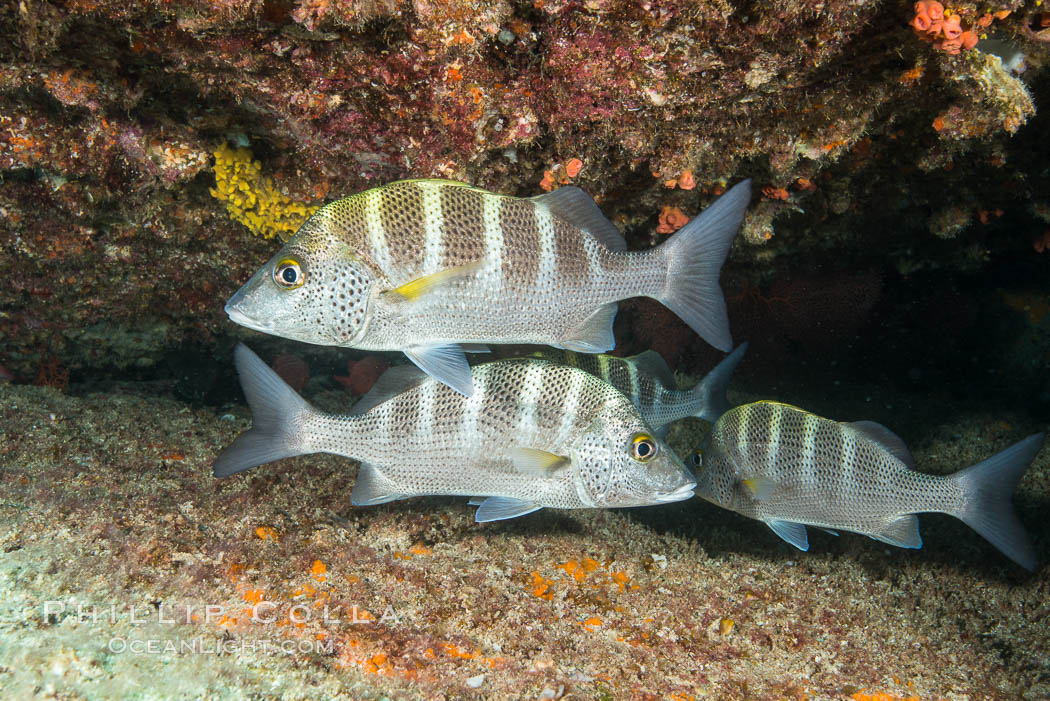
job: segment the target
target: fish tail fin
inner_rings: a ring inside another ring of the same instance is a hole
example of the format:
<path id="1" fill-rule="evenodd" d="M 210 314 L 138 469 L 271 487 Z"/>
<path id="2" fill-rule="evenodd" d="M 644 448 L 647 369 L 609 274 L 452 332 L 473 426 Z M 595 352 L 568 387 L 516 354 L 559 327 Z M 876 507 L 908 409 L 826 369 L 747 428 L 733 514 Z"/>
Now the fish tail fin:
<path id="1" fill-rule="evenodd" d="M 691 391 L 699 401 L 699 409 L 694 416 L 713 424 L 723 414 L 730 409 L 727 394 L 728 385 L 735 369 L 742 359 L 748 347 L 748 343 L 744 342 L 714 367 Z"/>
<path id="2" fill-rule="evenodd" d="M 253 467 L 280 459 L 313 452 L 304 448 L 300 428 L 304 418 L 316 411 L 289 386 L 275 372 L 244 344 L 239 344 L 235 350 L 235 361 L 241 385 L 253 414 L 252 428 L 242 433 L 214 462 L 213 473 L 216 477 L 224 477 Z"/>
<path id="3" fill-rule="evenodd" d="M 1012 504 L 1012 496 L 1018 481 L 1041 447 L 1044 435 L 1039 432 L 976 464 L 959 471 L 952 476 L 963 490 L 963 506 L 952 515 L 960 519 L 1012 560 L 1029 571 L 1035 571 L 1039 563 L 1032 543 Z"/>
<path id="4" fill-rule="evenodd" d="M 662 289 L 653 296 L 679 316 L 699 335 L 714 347 L 727 352 L 732 348 L 726 304 L 719 283 L 720 269 L 727 255 L 734 237 L 741 224 L 751 197 L 750 179 L 736 185 L 688 223 L 657 249 L 663 256 L 666 273 Z"/>

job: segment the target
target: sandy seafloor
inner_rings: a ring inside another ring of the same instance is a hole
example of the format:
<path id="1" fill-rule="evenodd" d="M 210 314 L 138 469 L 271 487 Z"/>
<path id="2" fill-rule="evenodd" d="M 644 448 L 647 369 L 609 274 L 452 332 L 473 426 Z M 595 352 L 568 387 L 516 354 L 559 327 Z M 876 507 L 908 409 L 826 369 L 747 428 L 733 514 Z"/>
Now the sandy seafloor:
<path id="1" fill-rule="evenodd" d="M 1033 575 L 1012 564 L 965 526 L 947 516 L 922 516 L 923 550 L 900 550 L 851 533 L 836 537 L 811 530 L 809 554 L 782 543 L 764 526 L 698 501 L 632 510 L 538 513 L 510 522 L 478 525 L 464 499 L 427 498 L 362 509 L 348 504 L 356 463 L 329 455 L 294 458 L 221 481 L 211 477 L 210 462 L 248 423 L 248 408 L 208 409 L 150 396 L 150 388 L 129 383 L 79 397 L 36 386 L 0 385 L 0 510 L 0 685 L 6 698 L 697 698 L 1050 698 L 1050 586 L 1045 565 Z M 868 416 L 889 422 L 908 441 L 922 470 L 945 473 L 972 463 L 1046 427 L 1025 414 L 952 403 L 951 396 L 896 395 L 884 386 L 852 387 L 832 400 L 794 388 L 763 392 L 844 420 Z M 1016 503 L 1044 561 L 1050 549 L 1050 450 L 1045 445 L 1019 486 Z M 706 426 L 689 419 L 673 429 L 670 441 L 683 453 Z M 349 400 L 335 392 L 322 392 L 313 400 L 333 410 Z M 738 403 L 758 396 L 736 384 L 730 398 Z"/>

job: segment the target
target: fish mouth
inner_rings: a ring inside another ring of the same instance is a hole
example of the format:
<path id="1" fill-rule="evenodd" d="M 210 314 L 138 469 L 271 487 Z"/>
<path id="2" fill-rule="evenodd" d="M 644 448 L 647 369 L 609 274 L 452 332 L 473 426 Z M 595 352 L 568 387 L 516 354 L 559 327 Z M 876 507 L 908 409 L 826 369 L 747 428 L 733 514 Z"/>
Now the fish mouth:
<path id="1" fill-rule="evenodd" d="M 656 495 L 655 499 L 657 503 L 671 503 L 688 499 L 693 497 L 696 484 L 694 480 L 670 492 Z"/>
<path id="2" fill-rule="evenodd" d="M 238 293 L 225 305 L 224 310 L 227 314 L 230 320 L 237 324 L 257 331 L 266 332 L 270 331 L 269 324 L 258 322 L 237 309 L 235 305 L 238 300 L 240 293 Z"/>

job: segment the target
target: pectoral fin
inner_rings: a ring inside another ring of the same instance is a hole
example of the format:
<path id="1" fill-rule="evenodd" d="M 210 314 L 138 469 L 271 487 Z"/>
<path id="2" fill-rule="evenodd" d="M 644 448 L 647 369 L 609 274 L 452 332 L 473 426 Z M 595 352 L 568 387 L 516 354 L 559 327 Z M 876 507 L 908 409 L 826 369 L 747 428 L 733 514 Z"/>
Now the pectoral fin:
<path id="1" fill-rule="evenodd" d="M 569 458 L 542 450 L 527 448 L 515 448 L 510 451 L 510 455 L 514 468 L 520 472 L 545 478 L 552 476 L 556 472 L 570 464 Z"/>
<path id="2" fill-rule="evenodd" d="M 768 499 L 772 494 L 775 487 L 775 483 L 772 479 L 759 475 L 755 475 L 741 480 L 740 484 L 751 498 L 757 501 L 762 501 Z"/>
<path id="3" fill-rule="evenodd" d="M 778 536 L 802 551 L 807 551 L 809 547 L 807 534 L 805 524 L 778 520 L 770 520 L 765 522 Z"/>
<path id="4" fill-rule="evenodd" d="M 426 276 L 420 277 L 391 290 L 383 291 L 383 296 L 393 301 L 413 301 L 421 297 L 439 287 L 472 275 L 481 267 L 481 260 L 477 262 L 445 269 Z"/>
<path id="5" fill-rule="evenodd" d="M 413 363 L 429 375 L 468 397 L 472 395 L 472 380 L 469 366 L 461 346 L 457 344 L 423 346 L 405 349 L 404 353 Z"/>
<path id="6" fill-rule="evenodd" d="M 510 497 L 497 497 L 493 496 L 484 500 L 477 509 L 475 517 L 476 522 L 487 522 L 515 518 L 543 508 L 534 504 Z"/>

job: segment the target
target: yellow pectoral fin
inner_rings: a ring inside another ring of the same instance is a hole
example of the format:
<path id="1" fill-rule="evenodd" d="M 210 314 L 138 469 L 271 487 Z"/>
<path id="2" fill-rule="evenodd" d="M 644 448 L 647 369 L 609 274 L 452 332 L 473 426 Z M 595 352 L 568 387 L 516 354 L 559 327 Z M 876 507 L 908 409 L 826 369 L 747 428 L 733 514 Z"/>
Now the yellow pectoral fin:
<path id="1" fill-rule="evenodd" d="M 767 499 L 772 493 L 775 487 L 773 480 L 763 476 L 754 476 L 741 480 L 740 484 L 742 485 L 754 500 L 761 501 Z"/>
<path id="2" fill-rule="evenodd" d="M 510 455 L 515 468 L 520 472 L 541 477 L 549 477 L 571 463 L 568 457 L 555 454 L 542 450 L 526 448 L 513 448 Z"/>
<path id="3" fill-rule="evenodd" d="M 382 294 L 392 297 L 397 301 L 414 301 L 438 287 L 474 274 L 481 266 L 481 261 L 472 263 L 443 270 L 411 281 L 391 290 L 386 291 Z"/>

